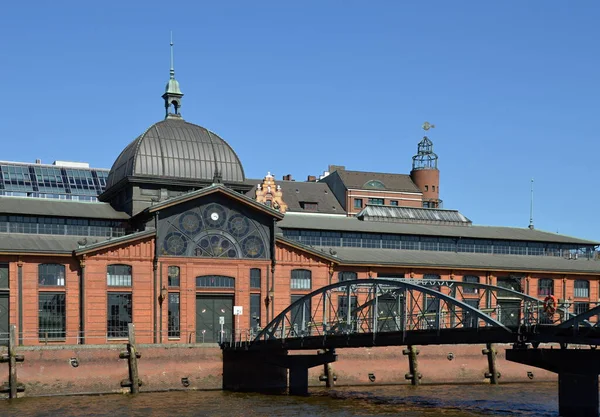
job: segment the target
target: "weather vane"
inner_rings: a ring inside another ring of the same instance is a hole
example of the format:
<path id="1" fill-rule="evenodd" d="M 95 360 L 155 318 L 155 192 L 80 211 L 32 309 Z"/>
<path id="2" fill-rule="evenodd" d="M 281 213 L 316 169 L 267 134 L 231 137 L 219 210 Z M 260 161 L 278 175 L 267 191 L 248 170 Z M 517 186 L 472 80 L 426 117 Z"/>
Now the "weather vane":
<path id="1" fill-rule="evenodd" d="M 426 131 L 430 130 L 431 128 L 435 128 L 435 125 L 431 124 L 427 121 L 425 121 L 422 126 L 422 129 Z"/>

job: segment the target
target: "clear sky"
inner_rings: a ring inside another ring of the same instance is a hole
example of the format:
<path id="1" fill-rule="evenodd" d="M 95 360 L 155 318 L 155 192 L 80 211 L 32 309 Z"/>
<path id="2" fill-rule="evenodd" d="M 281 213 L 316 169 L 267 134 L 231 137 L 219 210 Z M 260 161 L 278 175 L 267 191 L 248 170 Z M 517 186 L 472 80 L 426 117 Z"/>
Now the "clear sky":
<path id="1" fill-rule="evenodd" d="M 162 96 L 169 71 L 169 30 L 174 32 L 176 76 L 185 95 L 182 105 L 183 118 L 218 133 L 238 152 L 248 178 L 262 178 L 268 170 L 278 178 L 289 173 L 299 180 L 322 173 L 332 163 L 354 170 L 408 173 L 426 119 L 437 126 L 429 133 L 438 154 L 444 208 L 457 208 L 477 224 L 527 227 L 529 221 L 530 179 L 535 178 L 535 228 L 600 241 L 598 174 L 599 143 L 597 122 L 600 109 L 600 4 L 597 0 L 439 1 L 170 1 L 22 1 L 4 2 L 0 11 L 0 75 L 3 98 L 0 102 L 1 159 L 26 162 L 64 160 L 88 162 L 93 166 L 109 168 L 123 147 L 164 115 Z"/>

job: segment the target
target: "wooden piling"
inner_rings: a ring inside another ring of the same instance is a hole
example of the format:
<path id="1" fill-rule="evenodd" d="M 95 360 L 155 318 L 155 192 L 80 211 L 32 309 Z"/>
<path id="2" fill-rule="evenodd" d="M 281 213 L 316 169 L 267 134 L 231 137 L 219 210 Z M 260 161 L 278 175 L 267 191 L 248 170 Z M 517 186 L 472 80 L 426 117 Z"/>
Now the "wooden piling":
<path id="1" fill-rule="evenodd" d="M 418 363 L 417 356 L 419 352 L 414 345 L 410 345 L 405 349 L 403 350 L 403 354 L 408 356 L 409 360 L 409 373 L 405 373 L 405 379 L 410 380 L 412 385 L 416 386 L 420 385 L 420 381 L 422 376 L 418 371 Z"/>
<path id="2" fill-rule="evenodd" d="M 9 398 L 17 398 L 17 377 L 16 354 L 16 326 L 11 324 L 10 328 L 9 343 L 9 387 L 10 389 L 9 394 Z"/>
<path id="3" fill-rule="evenodd" d="M 135 344 L 135 328 L 133 323 L 128 323 L 128 338 L 127 351 L 120 353 L 119 357 L 122 359 L 128 359 L 129 376 L 129 380 L 125 380 L 121 382 L 121 386 L 126 387 L 126 386 L 130 387 L 130 392 L 134 394 L 139 393 L 139 388 L 142 384 L 139 379 L 138 368 L 138 359 L 142 356 L 137 350 Z"/>
<path id="4" fill-rule="evenodd" d="M 488 364 L 488 372 L 483 375 L 490 380 L 490 383 L 496 385 L 500 377 L 500 373 L 497 372 L 496 361 L 496 357 L 497 351 L 493 343 L 486 343 L 486 349 L 482 349 L 482 354 L 487 356 Z"/>
<path id="5" fill-rule="evenodd" d="M 0 392 L 4 392 L 9 394 L 9 398 L 17 398 L 17 393 L 24 391 L 24 387 L 18 384 L 17 373 L 17 362 L 21 362 L 24 361 L 24 356 L 16 354 L 17 339 L 16 334 L 16 326 L 10 324 L 8 348 L 8 354 L 3 354 L 0 358 L 0 362 L 4 363 L 8 361 L 9 370 L 8 384 L 5 384 L 1 387 Z"/>

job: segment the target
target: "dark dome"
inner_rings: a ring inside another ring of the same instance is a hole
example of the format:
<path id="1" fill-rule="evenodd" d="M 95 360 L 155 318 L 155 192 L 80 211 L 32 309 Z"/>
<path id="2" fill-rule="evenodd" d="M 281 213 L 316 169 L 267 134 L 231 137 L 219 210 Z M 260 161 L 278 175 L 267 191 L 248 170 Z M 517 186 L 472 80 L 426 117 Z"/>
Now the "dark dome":
<path id="1" fill-rule="evenodd" d="M 213 181 L 216 168 L 221 175 L 223 183 L 239 183 L 244 182 L 245 178 L 242 164 L 234 151 L 222 138 L 200 126 L 189 123 L 179 118 L 170 117 L 153 125 L 124 149 L 116 160 L 111 169 L 107 181 L 107 190 L 128 177 L 148 177 L 202 182 Z"/>

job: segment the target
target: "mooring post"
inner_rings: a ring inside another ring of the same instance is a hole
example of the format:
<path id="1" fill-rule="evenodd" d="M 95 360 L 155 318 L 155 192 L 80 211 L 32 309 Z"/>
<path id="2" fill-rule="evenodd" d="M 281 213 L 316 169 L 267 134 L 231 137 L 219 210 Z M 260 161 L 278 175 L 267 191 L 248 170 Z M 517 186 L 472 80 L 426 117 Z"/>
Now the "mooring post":
<path id="1" fill-rule="evenodd" d="M 4 385 L 0 391 L 3 392 L 8 392 L 10 398 L 17 398 L 17 392 L 24 391 L 24 387 L 19 385 L 18 384 L 16 362 L 24 362 L 24 356 L 16 354 L 17 339 L 16 334 L 16 325 L 10 325 L 8 347 L 8 353 L 3 355 L 0 358 L 0 362 L 8 362 L 9 366 L 9 372 L 8 385 Z"/>
<path id="2" fill-rule="evenodd" d="M 417 356 L 419 353 L 419 349 L 418 351 L 414 345 L 410 345 L 405 349 L 403 350 L 403 354 L 408 356 L 409 360 L 409 373 L 405 373 L 405 379 L 411 380 L 411 384 L 415 386 L 420 385 L 420 381 L 422 376 L 418 371 L 418 363 Z"/>
<path id="3" fill-rule="evenodd" d="M 139 388 L 143 383 L 139 380 L 138 371 L 138 366 L 137 359 L 141 358 L 141 353 L 137 352 L 135 345 L 135 328 L 133 323 L 128 323 L 128 338 L 127 351 L 120 353 L 119 357 L 122 359 L 128 359 L 129 376 L 129 380 L 123 380 L 120 386 L 125 387 L 129 386 L 132 394 L 139 393 Z"/>
<path id="4" fill-rule="evenodd" d="M 498 379 L 500 378 L 500 374 L 497 370 L 496 363 L 496 357 L 497 351 L 492 343 L 486 343 L 486 349 L 482 349 L 482 354 L 487 356 L 488 364 L 488 372 L 484 374 L 484 377 L 489 379 L 491 384 L 498 384 Z"/>
<path id="5" fill-rule="evenodd" d="M 321 382 L 325 382 L 327 388 L 332 388 L 335 384 L 337 377 L 334 375 L 333 368 L 330 362 L 323 364 L 323 375 L 320 376 L 319 379 Z M 318 350 L 318 354 L 324 354 L 329 353 L 327 349 Z"/>

